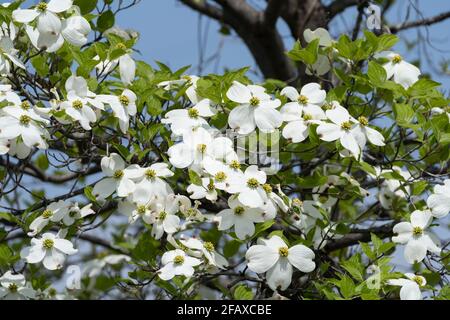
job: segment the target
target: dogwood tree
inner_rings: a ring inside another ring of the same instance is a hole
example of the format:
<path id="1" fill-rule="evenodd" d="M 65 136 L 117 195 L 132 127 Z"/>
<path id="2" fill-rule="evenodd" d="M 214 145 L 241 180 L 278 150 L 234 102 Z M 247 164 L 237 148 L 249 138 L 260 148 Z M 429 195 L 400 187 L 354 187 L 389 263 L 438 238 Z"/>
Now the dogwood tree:
<path id="1" fill-rule="evenodd" d="M 51 0 L 28 8 L 21 0 L 0 7 L 0 299 L 98 299 L 103 297 L 130 299 L 207 299 L 450 299 L 448 223 L 450 183 L 448 172 L 450 135 L 448 100 L 441 87 L 393 49 L 399 37 L 389 33 L 375 34 L 367 30 L 353 40 L 345 34 L 334 40 L 325 29 L 306 29 L 282 60 L 308 74 L 297 81 L 284 77 L 290 70 L 263 68 L 268 79 L 256 84 L 247 76 L 247 68 L 198 76 L 187 74 L 188 67 L 173 71 L 161 62 L 155 68 L 135 56 L 133 49 L 139 37 L 114 27 L 115 15 L 137 2 Z M 210 15 L 221 12 L 206 1 L 182 1 Z M 267 24 L 277 20 L 275 1 L 268 1 Z"/>

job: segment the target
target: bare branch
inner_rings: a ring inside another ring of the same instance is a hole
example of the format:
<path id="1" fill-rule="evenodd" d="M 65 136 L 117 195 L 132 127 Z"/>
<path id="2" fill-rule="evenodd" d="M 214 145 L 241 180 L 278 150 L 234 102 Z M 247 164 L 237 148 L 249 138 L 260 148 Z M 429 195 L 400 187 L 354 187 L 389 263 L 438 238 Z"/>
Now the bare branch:
<path id="1" fill-rule="evenodd" d="M 217 20 L 223 20 L 223 13 L 221 9 L 219 7 L 210 5 L 207 1 L 185 0 L 180 0 L 181 2 L 192 9 L 197 11 L 210 17 Z"/>
<path id="2" fill-rule="evenodd" d="M 390 31 L 394 34 L 400 31 L 416 27 L 425 26 L 429 26 L 443 21 L 449 18 L 450 18 L 450 11 L 438 15 L 436 16 L 420 20 L 409 22 L 405 22 L 405 23 L 390 27 Z"/>
<path id="3" fill-rule="evenodd" d="M 267 7 L 264 13 L 264 23 L 268 26 L 274 26 L 276 23 L 281 13 L 283 7 L 286 2 L 286 0 L 269 0 L 267 6 Z"/>
<path id="4" fill-rule="evenodd" d="M 328 6 L 327 5 L 326 10 L 329 14 L 330 19 L 339 14 L 348 8 L 352 6 L 354 6 L 366 1 L 356 0 L 336 0 Z"/>

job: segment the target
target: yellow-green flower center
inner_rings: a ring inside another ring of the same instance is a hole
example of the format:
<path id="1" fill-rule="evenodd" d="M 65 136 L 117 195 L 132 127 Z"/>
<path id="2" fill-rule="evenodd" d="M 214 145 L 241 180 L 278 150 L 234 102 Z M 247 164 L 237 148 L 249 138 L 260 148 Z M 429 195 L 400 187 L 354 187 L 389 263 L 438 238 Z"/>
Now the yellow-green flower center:
<path id="1" fill-rule="evenodd" d="M 418 276 L 416 276 L 413 278 L 413 282 L 414 280 L 419 286 L 423 286 L 424 282 L 422 277 Z"/>
<path id="2" fill-rule="evenodd" d="M 321 110 L 328 111 L 326 110 L 331 110 L 333 109 L 333 105 L 330 103 L 325 103 L 321 108 L 323 109 Z"/>
<path id="3" fill-rule="evenodd" d="M 423 229 L 420 227 L 414 227 L 413 230 L 413 235 L 418 236 L 423 234 Z"/>
<path id="4" fill-rule="evenodd" d="M 188 217 L 193 217 L 197 216 L 198 212 L 197 210 L 193 208 L 190 208 L 185 211 L 185 215 Z"/>
<path id="5" fill-rule="evenodd" d="M 123 43 L 118 43 L 116 46 L 117 49 L 126 50 L 127 50 L 127 46 Z"/>
<path id="6" fill-rule="evenodd" d="M 72 106 L 74 109 L 81 110 L 83 108 L 83 104 L 82 101 L 78 100 L 76 100 L 72 102 Z"/>
<path id="7" fill-rule="evenodd" d="M 48 210 L 46 210 L 42 213 L 42 217 L 46 219 L 50 218 L 51 216 L 52 218 L 53 213 L 52 211 L 47 209 Z"/>
<path id="8" fill-rule="evenodd" d="M 392 62 L 395 64 L 400 63 L 402 61 L 402 57 L 401 56 L 397 54 L 398 55 L 396 55 L 392 58 Z"/>
<path id="9" fill-rule="evenodd" d="M 279 255 L 282 257 L 287 257 L 289 253 L 288 248 L 286 247 L 283 247 L 279 248 Z"/>
<path id="10" fill-rule="evenodd" d="M 124 174 L 123 170 L 118 170 L 114 172 L 113 177 L 113 178 L 118 179 L 122 178 L 124 175 Z"/>
<path id="11" fill-rule="evenodd" d="M 51 288 L 48 290 L 48 294 L 51 298 L 52 297 L 56 296 L 57 292 L 55 288 Z"/>
<path id="12" fill-rule="evenodd" d="M 31 118 L 27 115 L 21 115 L 19 119 L 20 124 L 24 125 L 25 126 L 29 125 L 31 121 Z"/>
<path id="13" fill-rule="evenodd" d="M 359 123 L 363 126 L 367 126 L 369 123 L 368 119 L 366 117 L 362 116 L 361 115 L 358 119 Z"/>
<path id="14" fill-rule="evenodd" d="M 302 118 L 306 121 L 314 119 L 313 118 L 311 114 L 310 114 L 304 114 Z"/>
<path id="15" fill-rule="evenodd" d="M 188 110 L 188 116 L 193 119 L 197 119 L 199 116 L 199 111 L 197 109 L 193 108 L 192 108 Z"/>
<path id="16" fill-rule="evenodd" d="M 204 248 L 208 251 L 212 252 L 215 249 L 213 243 L 209 242 L 205 242 L 204 244 Z"/>
<path id="17" fill-rule="evenodd" d="M 269 194 L 273 192 L 271 191 L 273 191 L 271 186 L 269 184 L 265 184 L 262 186 L 266 193 Z"/>
<path id="18" fill-rule="evenodd" d="M 184 263 L 185 259 L 183 256 L 179 255 L 177 256 L 175 256 L 173 262 L 175 263 L 173 264 L 177 264 L 179 265 Z"/>
<path id="19" fill-rule="evenodd" d="M 235 160 L 232 160 L 229 166 L 233 169 L 237 170 L 241 168 L 241 166 L 239 162 L 240 161 Z"/>
<path id="20" fill-rule="evenodd" d="M 156 173 L 155 170 L 151 169 L 148 169 L 145 171 L 145 175 L 147 179 L 153 179 L 156 177 Z"/>
<path id="21" fill-rule="evenodd" d="M 212 192 L 213 190 L 214 192 L 215 188 L 213 181 L 210 181 L 207 186 L 208 191 Z"/>
<path id="22" fill-rule="evenodd" d="M 37 10 L 41 12 L 45 12 L 46 11 L 48 6 L 47 3 L 43 2 L 40 2 L 36 7 Z"/>
<path id="23" fill-rule="evenodd" d="M 167 216 L 167 212 L 163 211 L 159 213 L 159 220 L 164 221 Z"/>
<path id="24" fill-rule="evenodd" d="M 294 198 L 292 202 L 294 206 L 300 207 L 303 206 L 303 201 L 299 200 L 301 199 L 295 198 Z"/>
<path id="25" fill-rule="evenodd" d="M 48 249 L 52 249 L 54 245 L 54 241 L 51 239 L 45 239 L 42 244 L 43 248 Z"/>
<path id="26" fill-rule="evenodd" d="M 197 148 L 200 153 L 205 153 L 207 148 L 207 145 L 205 144 L 201 144 L 197 145 Z"/>
<path id="27" fill-rule="evenodd" d="M 8 288 L 11 293 L 16 293 L 18 289 L 18 286 L 14 283 L 10 283 L 12 284 L 9 284 Z"/>
<path id="28" fill-rule="evenodd" d="M 307 97 L 303 95 L 300 95 L 298 98 L 298 102 L 301 104 L 306 105 L 308 102 L 309 101 Z"/>
<path id="29" fill-rule="evenodd" d="M 27 101 L 23 101 L 20 106 L 23 110 L 27 110 L 30 109 L 31 106 L 29 102 Z"/>
<path id="30" fill-rule="evenodd" d="M 119 98 L 120 103 L 124 106 L 126 107 L 127 106 L 130 104 L 130 100 L 127 96 L 123 95 L 120 95 Z"/>
<path id="31" fill-rule="evenodd" d="M 225 172 L 221 171 L 217 173 L 216 174 L 214 177 L 217 182 L 222 182 L 226 180 L 227 178 L 227 176 Z"/>
<path id="32" fill-rule="evenodd" d="M 252 189 L 256 189 L 259 185 L 259 182 L 254 178 L 249 178 L 247 182 L 247 186 Z"/>
<path id="33" fill-rule="evenodd" d="M 345 121 L 347 122 L 343 122 L 341 125 L 341 127 L 343 130 L 347 130 L 347 131 L 351 129 L 352 127 L 352 123 L 349 121 Z"/>
<path id="34" fill-rule="evenodd" d="M 234 214 L 240 216 L 238 215 L 242 215 L 245 211 L 245 209 L 243 207 L 239 206 L 235 208 L 234 209 Z"/>
<path id="35" fill-rule="evenodd" d="M 139 215 L 143 215 L 146 212 L 147 208 L 145 205 L 139 205 L 137 208 L 137 212 Z"/>
<path id="36" fill-rule="evenodd" d="M 250 105 L 253 106 L 257 106 L 261 103 L 260 102 L 259 98 L 255 97 L 252 97 L 249 102 L 250 102 Z"/>

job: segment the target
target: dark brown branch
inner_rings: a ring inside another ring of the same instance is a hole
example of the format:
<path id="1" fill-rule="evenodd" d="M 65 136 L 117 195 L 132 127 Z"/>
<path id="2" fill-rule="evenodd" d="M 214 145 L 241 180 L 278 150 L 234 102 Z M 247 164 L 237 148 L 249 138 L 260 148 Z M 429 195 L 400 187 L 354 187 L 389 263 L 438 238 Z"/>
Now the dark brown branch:
<path id="1" fill-rule="evenodd" d="M 223 18 L 223 13 L 221 9 L 219 7 L 213 6 L 207 3 L 207 1 L 185 0 L 180 0 L 181 2 L 192 9 L 197 11 L 210 17 L 217 20 L 222 20 Z"/>
<path id="2" fill-rule="evenodd" d="M 364 1 L 358 0 L 335 0 L 335 1 L 330 4 L 330 5 L 326 7 L 326 11 L 329 13 L 329 17 L 330 19 L 339 14 L 348 8 L 352 6 L 358 5 L 360 3 Z"/>
<path id="3" fill-rule="evenodd" d="M 287 1 L 285 0 L 268 0 L 268 3 L 266 9 L 264 13 L 264 23 L 268 26 L 274 26 L 276 23 L 278 19 L 281 14 L 282 9 L 284 5 Z"/>
<path id="4" fill-rule="evenodd" d="M 360 242 L 371 242 L 371 233 L 375 234 L 382 239 L 387 238 L 392 236 L 393 234 L 392 230 L 395 223 L 390 223 L 381 226 L 367 229 L 355 229 L 350 233 L 339 239 L 333 240 L 328 242 L 324 249 L 327 253 L 354 245 L 358 244 Z"/>
<path id="5" fill-rule="evenodd" d="M 443 21 L 449 18 L 450 18 L 450 11 L 438 15 L 433 17 L 428 18 L 416 21 L 409 22 L 405 22 L 405 23 L 390 27 L 390 31 L 394 34 L 400 31 L 416 27 L 425 26 L 429 26 Z"/>

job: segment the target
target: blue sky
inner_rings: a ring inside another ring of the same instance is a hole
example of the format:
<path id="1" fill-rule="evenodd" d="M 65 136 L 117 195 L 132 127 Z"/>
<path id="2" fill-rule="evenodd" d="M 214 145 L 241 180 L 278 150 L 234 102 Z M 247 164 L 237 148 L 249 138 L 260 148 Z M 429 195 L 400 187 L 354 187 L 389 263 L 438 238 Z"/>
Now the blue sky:
<path id="1" fill-rule="evenodd" d="M 177 68 L 188 65 L 196 66 L 199 60 L 198 39 L 198 32 L 199 14 L 181 4 L 178 0 L 146 0 L 118 16 L 117 25 L 123 28 L 129 28 L 140 32 L 141 38 L 137 47 L 141 53 L 140 59 L 150 62 L 157 60 L 165 63 L 172 68 Z M 255 66 L 253 59 L 245 46 L 239 38 L 233 35 L 224 37 L 218 32 L 221 25 L 205 17 L 201 19 L 204 31 L 209 20 L 206 56 L 212 56 L 216 51 L 222 41 L 223 45 L 218 66 L 214 64 L 206 68 L 204 72 L 223 72 L 224 68 L 239 68 L 245 66 Z M 441 60 L 450 59 L 450 19 L 441 23 L 428 28 L 428 34 L 432 44 L 427 46 L 429 54 L 421 53 L 422 58 L 426 56 L 437 66 Z M 450 10 L 450 1 L 436 0 L 419 1 L 419 9 L 424 17 L 432 16 Z M 352 26 L 356 16 L 356 9 L 347 9 L 343 16 L 332 21 L 330 29 L 331 34 L 336 37 L 347 29 L 345 25 Z M 416 49 L 410 50 L 406 48 L 404 39 L 410 40 L 417 35 L 417 28 L 400 33 L 402 40 L 395 48 L 410 61 L 418 60 L 419 55 Z M 407 15 L 407 6 L 410 1 L 399 1 L 388 14 L 389 21 L 393 23 L 402 23 Z M 450 89 L 450 75 L 440 76 L 435 73 L 426 59 L 423 59 L 422 72 L 431 72 L 436 80 L 442 82 L 444 91 Z M 282 35 L 289 35 L 286 27 L 280 21 L 279 25 Z M 410 14 L 410 20 L 420 19 L 411 7 Z M 286 36 L 286 47 L 290 48 L 293 40 Z M 260 4 L 261 0 L 250 0 L 251 3 Z M 421 32 L 426 36 L 426 28 L 420 28 Z M 193 68 L 191 72 L 196 73 L 197 69 Z"/>

